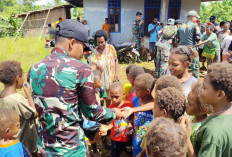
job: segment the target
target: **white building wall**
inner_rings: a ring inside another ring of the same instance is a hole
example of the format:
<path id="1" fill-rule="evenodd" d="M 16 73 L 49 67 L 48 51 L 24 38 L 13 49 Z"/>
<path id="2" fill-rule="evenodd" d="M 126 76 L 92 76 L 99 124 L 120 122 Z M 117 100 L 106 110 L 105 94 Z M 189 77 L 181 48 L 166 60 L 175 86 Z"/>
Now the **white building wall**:
<path id="1" fill-rule="evenodd" d="M 135 15 L 137 11 L 142 11 L 140 12 L 144 13 L 144 0 L 121 0 L 121 31 L 117 33 L 111 33 L 111 39 L 112 43 L 120 43 L 124 42 L 133 41 L 132 32 L 132 24 L 134 19 L 135 21 Z M 108 17 L 108 8 L 107 0 L 83 0 L 84 2 L 84 13 L 85 19 L 86 19 L 91 30 L 90 31 L 91 35 L 98 30 L 101 29 L 106 17 Z M 184 23 L 187 19 L 187 13 L 192 10 L 196 10 L 199 14 L 200 8 L 201 0 L 182 0 L 181 13 L 180 19 L 182 19 Z M 167 2 L 165 9 L 165 15 L 162 16 L 162 10 L 161 11 L 161 21 L 167 22 L 168 5 L 169 0 L 160 0 L 162 1 L 160 2 L 165 1 Z M 162 5 L 161 4 L 161 9 L 162 9 Z M 164 19 L 162 19 L 163 16 Z"/>
<path id="2" fill-rule="evenodd" d="M 87 21 L 89 26 L 90 26 L 90 31 L 91 37 L 93 33 L 102 28 L 102 26 L 105 22 L 105 18 L 107 18 L 107 0 L 83 0 L 84 4 L 84 17 Z"/>
<path id="3" fill-rule="evenodd" d="M 111 41 L 114 43 L 120 43 L 125 42 L 132 41 L 132 24 L 136 17 L 136 12 L 141 11 L 143 14 L 144 10 L 144 0 L 121 0 L 121 31 L 116 33 L 111 32 Z M 109 16 L 108 15 L 107 0 L 84 0 L 84 13 L 85 19 L 86 19 L 91 30 L 90 32 L 91 34 L 102 28 L 103 23 L 104 25 L 105 18 Z"/>
<path id="4" fill-rule="evenodd" d="M 188 21 L 187 20 L 187 15 L 189 11 L 194 10 L 198 12 L 199 15 L 200 11 L 201 0 L 182 0 L 181 13 L 180 19 L 184 22 Z"/>

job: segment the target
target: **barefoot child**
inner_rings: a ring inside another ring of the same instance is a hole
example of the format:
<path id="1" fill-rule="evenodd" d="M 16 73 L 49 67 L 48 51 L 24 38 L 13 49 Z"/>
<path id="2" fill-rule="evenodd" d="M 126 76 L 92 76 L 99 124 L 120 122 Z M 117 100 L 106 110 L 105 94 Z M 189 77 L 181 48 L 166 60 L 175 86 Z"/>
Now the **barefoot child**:
<path id="1" fill-rule="evenodd" d="M 121 120 L 113 120 L 113 121 L 109 126 L 108 124 L 108 129 L 111 129 L 111 145 L 112 143 L 111 150 L 111 157 L 119 157 L 122 151 L 128 152 L 127 151 L 126 147 L 129 146 L 130 146 L 129 139 L 130 141 L 130 135 L 127 134 L 127 129 L 129 125 L 129 119 L 123 119 Z M 121 82 L 115 82 L 111 84 L 110 89 L 111 104 L 109 107 L 109 108 L 114 109 L 120 109 L 126 107 L 132 107 L 132 103 L 130 101 L 124 100 L 123 101 L 124 94 L 125 96 L 123 85 Z"/>
<path id="2" fill-rule="evenodd" d="M 177 48 L 173 48 L 171 52 L 171 54 L 169 58 L 169 68 L 171 75 L 176 76 L 179 80 L 182 85 L 183 89 L 184 96 L 187 97 L 188 94 L 191 90 L 191 85 L 198 80 L 188 72 L 188 69 L 190 65 L 191 61 L 192 52 L 191 49 L 185 46 L 178 46 Z"/>
<path id="3" fill-rule="evenodd" d="M 199 129 L 196 138 L 196 144 L 194 150 L 190 140 L 191 132 L 191 128 L 190 119 L 187 117 L 183 117 L 181 121 L 182 126 L 184 129 L 186 124 L 186 129 L 188 136 L 188 156 L 207 157 L 227 157 L 232 156 L 232 125 L 231 121 L 232 117 L 232 103 L 231 105 L 232 97 L 232 65 L 228 63 L 214 63 L 208 67 L 207 73 L 204 79 L 203 85 L 200 91 L 199 95 L 199 99 L 202 104 L 208 104 L 212 105 L 214 112 L 212 115 L 207 118 Z"/>
<path id="4" fill-rule="evenodd" d="M 0 65 L 0 83 L 1 81 L 4 85 L 4 89 L 0 94 L 0 108 L 7 108 L 15 110 L 19 115 L 20 119 L 20 128 L 18 133 L 16 137 L 19 139 L 32 154 L 37 152 L 37 147 L 36 145 L 38 137 L 35 121 L 35 116 L 36 118 L 37 114 L 32 97 L 31 89 L 29 85 L 27 84 L 23 84 L 24 80 L 23 76 L 23 72 L 20 63 L 16 61 L 3 61 Z M 15 90 L 20 89 L 23 88 L 26 95 L 27 99 Z"/>
<path id="5" fill-rule="evenodd" d="M 181 128 L 179 124 L 175 123 L 173 120 L 161 117 L 162 118 L 157 118 L 153 120 L 150 124 L 145 137 L 146 137 L 147 141 L 146 142 L 146 152 L 148 156 L 149 157 L 186 157 L 187 149 L 187 136 L 185 131 Z"/>
<path id="6" fill-rule="evenodd" d="M 0 108 L 0 150 L 0 156 L 3 157 L 20 157 L 30 157 L 29 153 L 23 144 L 14 136 L 17 135 L 17 134 L 20 128 L 19 116 L 16 111 L 15 111 L 11 109 Z"/>

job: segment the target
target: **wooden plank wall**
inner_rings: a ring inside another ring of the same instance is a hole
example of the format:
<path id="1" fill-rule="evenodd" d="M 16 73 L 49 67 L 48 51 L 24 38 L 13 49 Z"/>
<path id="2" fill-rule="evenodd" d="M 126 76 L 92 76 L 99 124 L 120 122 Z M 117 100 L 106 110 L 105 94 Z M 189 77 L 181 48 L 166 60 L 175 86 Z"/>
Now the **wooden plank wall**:
<path id="1" fill-rule="evenodd" d="M 44 22 L 48 12 L 48 10 L 39 12 L 32 13 L 30 14 L 25 22 L 24 26 L 23 27 L 24 37 L 32 37 L 39 36 L 41 32 Z M 61 18 L 66 19 L 66 11 L 69 10 L 70 13 L 70 10 L 69 8 L 62 7 L 64 8 L 56 8 L 51 10 L 47 21 L 46 24 L 46 26 L 43 32 L 43 36 L 47 32 L 48 26 L 47 26 L 49 23 L 53 25 L 51 26 L 54 27 L 54 23 L 59 20 L 58 19 L 59 17 L 63 17 Z M 26 16 L 23 16 L 22 19 L 23 21 Z M 67 16 L 71 16 L 69 15 L 71 14 L 67 15 Z"/>

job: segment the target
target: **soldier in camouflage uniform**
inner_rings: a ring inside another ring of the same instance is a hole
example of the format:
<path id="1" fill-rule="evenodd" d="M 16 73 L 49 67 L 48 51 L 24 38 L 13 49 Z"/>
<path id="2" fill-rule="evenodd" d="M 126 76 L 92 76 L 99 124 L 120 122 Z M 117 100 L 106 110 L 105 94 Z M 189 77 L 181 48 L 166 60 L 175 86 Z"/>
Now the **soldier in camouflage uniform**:
<path id="1" fill-rule="evenodd" d="M 141 12 L 137 12 L 136 15 L 136 20 L 133 21 L 132 29 L 133 39 L 134 37 L 135 48 L 138 49 L 136 50 L 140 52 L 141 50 L 141 43 L 143 36 L 143 20 L 141 19 L 142 15 L 142 13 Z M 137 62 L 140 63 L 141 61 L 138 55 L 137 57 Z"/>
<path id="2" fill-rule="evenodd" d="M 39 138 L 37 143 L 37 147 L 44 157 L 60 156 L 65 157 L 82 157 L 89 156 L 87 146 L 85 140 L 85 135 L 83 129 L 83 119 L 82 115 L 84 115 L 87 119 L 104 123 L 111 121 L 122 112 L 115 110 L 110 110 L 99 105 L 96 100 L 92 72 L 91 67 L 80 60 L 83 56 L 83 50 L 87 44 L 88 34 L 86 29 L 80 22 L 73 20 L 65 20 L 60 24 L 56 30 L 57 34 L 55 47 L 48 56 L 39 62 L 32 66 L 28 74 L 28 82 L 31 84 L 34 101 L 39 117 L 40 126 L 39 129 Z"/>
<path id="3" fill-rule="evenodd" d="M 162 76 L 167 74 L 168 66 L 168 61 L 170 54 L 170 49 L 171 49 L 173 45 L 172 45 L 174 37 L 176 36 L 176 31 L 171 37 L 167 39 L 163 37 L 163 33 L 165 29 L 166 29 L 170 26 L 171 26 L 174 27 L 176 26 L 173 26 L 175 21 L 174 19 L 168 19 L 168 26 L 166 26 L 159 32 L 158 37 L 159 35 L 159 39 L 156 43 L 157 49 L 156 64 L 156 68 L 157 76 L 158 78 Z M 176 29 L 177 31 L 177 28 Z"/>

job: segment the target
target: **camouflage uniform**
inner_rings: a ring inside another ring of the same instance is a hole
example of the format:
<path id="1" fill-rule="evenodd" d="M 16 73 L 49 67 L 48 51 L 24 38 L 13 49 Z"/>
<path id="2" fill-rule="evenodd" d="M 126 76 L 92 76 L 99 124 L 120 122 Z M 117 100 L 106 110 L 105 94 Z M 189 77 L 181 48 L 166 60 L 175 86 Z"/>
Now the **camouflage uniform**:
<path id="1" fill-rule="evenodd" d="M 115 112 L 99 105 L 96 100 L 94 87 L 92 70 L 88 65 L 69 56 L 66 52 L 59 48 L 54 48 L 48 56 L 41 61 L 32 66 L 28 74 L 28 82 L 30 82 L 35 105 L 38 112 L 40 125 L 39 130 L 39 138 L 37 144 L 38 148 L 43 156 L 47 156 L 80 157 L 88 156 L 87 146 L 85 140 L 85 135 L 82 128 L 83 124 L 83 119 L 82 114 L 88 119 L 103 123 L 111 121 L 115 118 Z"/>
<path id="2" fill-rule="evenodd" d="M 200 69 L 199 58 L 194 58 L 192 61 L 190 66 L 192 71 L 192 76 L 193 76 L 198 79 L 200 75 Z"/>
<path id="3" fill-rule="evenodd" d="M 159 32 L 158 36 L 160 36 L 159 40 L 156 43 L 157 49 L 156 64 L 156 68 L 157 76 L 158 78 L 164 75 L 166 75 L 168 67 L 168 61 L 170 54 L 170 50 L 172 47 L 172 43 L 173 39 L 176 34 L 174 34 L 172 38 L 168 39 L 165 39 L 162 35 L 163 31 L 169 26 L 167 26 Z"/>
<path id="4" fill-rule="evenodd" d="M 132 28 L 132 32 L 135 44 L 136 44 L 135 47 L 139 52 L 141 49 L 141 43 L 143 36 L 143 25 L 139 25 L 140 21 L 134 20 L 133 23 Z"/>

